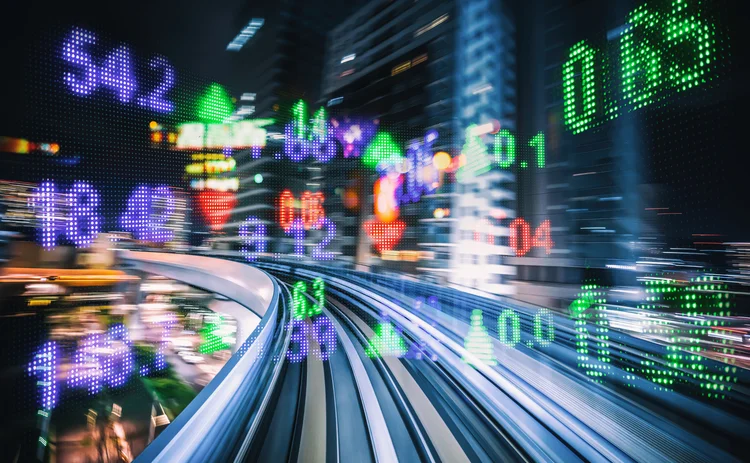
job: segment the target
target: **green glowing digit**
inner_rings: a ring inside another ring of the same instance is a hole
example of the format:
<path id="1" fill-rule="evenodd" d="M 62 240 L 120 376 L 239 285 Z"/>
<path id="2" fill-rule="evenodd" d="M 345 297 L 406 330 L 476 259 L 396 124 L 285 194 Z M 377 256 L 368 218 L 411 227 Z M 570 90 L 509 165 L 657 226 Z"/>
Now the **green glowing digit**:
<path id="1" fill-rule="evenodd" d="M 569 309 L 574 322 L 576 333 L 576 347 L 578 364 L 594 381 L 599 382 L 608 374 L 610 360 L 608 317 L 604 305 L 606 301 L 603 291 L 595 284 L 589 284 L 583 286 L 576 300 L 570 305 Z M 593 325 L 593 336 L 588 326 Z M 588 338 L 593 338 L 591 343 Z"/>
<path id="2" fill-rule="evenodd" d="M 596 82 L 596 73 L 595 64 L 597 52 L 584 42 L 580 42 L 571 48 L 569 58 L 563 66 L 563 84 L 564 118 L 565 123 L 574 134 L 580 133 L 596 125 L 594 121 L 597 111 L 596 94 L 598 90 Z M 580 85 L 576 86 L 576 65 L 580 60 Z"/>
<path id="3" fill-rule="evenodd" d="M 543 347 L 548 347 L 554 340 L 555 335 L 554 332 L 554 324 L 552 312 L 546 308 L 542 308 L 534 317 L 534 323 L 533 327 L 535 340 Z M 544 325 L 546 325 L 546 329 L 545 331 Z"/>
<path id="4" fill-rule="evenodd" d="M 292 299 L 293 305 L 293 314 L 294 318 L 298 319 L 302 319 L 306 318 L 308 311 L 308 302 L 304 294 L 307 290 L 307 284 L 301 281 L 299 281 L 294 284 L 293 289 L 293 295 Z"/>
<path id="5" fill-rule="evenodd" d="M 313 288 L 315 300 L 319 302 L 315 305 L 314 305 L 311 311 L 311 315 L 321 314 L 324 306 L 325 300 L 325 285 L 323 279 L 318 277 L 313 280 Z"/>
<path id="6" fill-rule="evenodd" d="M 717 50 L 715 36 L 715 28 L 713 24 L 707 24 L 701 21 L 700 14 L 688 13 L 687 2 L 683 0 L 674 0 L 672 4 L 672 9 L 671 13 L 664 23 L 663 28 L 670 62 L 668 66 L 668 79 L 672 87 L 680 91 L 688 89 L 706 82 L 705 75 L 717 58 Z M 686 41 L 694 48 L 692 54 L 680 53 L 680 49 Z M 682 64 L 680 58 L 684 55 L 691 64 Z"/>
<path id="7" fill-rule="evenodd" d="M 291 110 L 293 119 L 294 133 L 297 138 L 304 138 L 306 134 L 307 128 L 307 108 L 305 103 L 303 100 L 299 100 L 298 102 L 294 104 Z"/>
<path id="8" fill-rule="evenodd" d="M 663 83 L 662 62 L 662 51 L 654 43 L 662 18 L 658 12 L 649 10 L 643 4 L 628 15 L 628 24 L 621 34 L 621 50 L 623 90 L 623 99 L 633 105 L 632 110 L 636 110 L 654 102 L 655 97 Z"/>
<path id="9" fill-rule="evenodd" d="M 311 123 L 310 132 L 308 136 L 310 140 L 321 141 L 326 139 L 327 131 L 327 115 L 325 109 L 321 107 L 314 115 Z"/>
<path id="10" fill-rule="evenodd" d="M 724 317 L 730 316 L 731 298 L 725 283 L 715 276 L 703 276 L 692 279 L 689 284 L 664 276 L 653 276 L 644 280 L 645 301 L 638 305 L 645 320 L 641 331 L 649 336 L 659 338 L 666 343 L 666 355 L 645 354 L 645 359 L 640 361 L 640 374 L 653 383 L 656 390 L 669 391 L 681 383 L 699 384 L 701 396 L 713 399 L 723 399 L 732 388 L 732 384 L 737 382 L 733 340 L 720 337 L 725 333 L 722 327 L 725 323 Z M 726 364 L 718 366 L 705 357 L 708 352 Z M 704 342 L 710 336 L 712 343 Z"/>
<path id="11" fill-rule="evenodd" d="M 538 168 L 544 168 L 546 163 L 545 141 L 544 132 L 540 132 L 532 138 L 529 142 L 529 146 L 535 148 L 536 152 L 536 159 Z"/>
<path id="12" fill-rule="evenodd" d="M 520 341 L 520 320 L 518 314 L 514 311 L 510 309 L 503 310 L 498 319 L 498 337 L 501 343 L 509 347 L 515 347 Z M 510 340 L 508 336 L 508 321 L 510 321 Z"/>
<path id="13" fill-rule="evenodd" d="M 507 168 L 514 164 L 516 156 L 516 145 L 514 136 L 508 129 L 501 129 L 494 135 L 494 147 L 493 149 L 496 163 L 503 168 Z"/>

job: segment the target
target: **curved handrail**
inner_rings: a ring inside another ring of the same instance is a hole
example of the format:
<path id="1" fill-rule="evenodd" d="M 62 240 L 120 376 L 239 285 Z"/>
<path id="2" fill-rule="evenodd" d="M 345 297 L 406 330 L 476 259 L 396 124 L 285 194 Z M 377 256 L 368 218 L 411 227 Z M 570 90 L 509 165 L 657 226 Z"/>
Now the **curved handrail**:
<path id="1" fill-rule="evenodd" d="M 222 452 L 231 451 L 234 445 L 227 440 L 248 424 L 237 422 L 240 417 L 247 419 L 256 401 L 258 378 L 264 365 L 263 352 L 273 352 L 272 345 L 278 342 L 278 333 L 283 325 L 284 313 L 279 309 L 280 289 L 276 281 L 263 271 L 240 263 L 207 257 L 160 253 L 126 251 L 119 254 L 119 258 L 131 267 L 173 278 L 228 297 L 261 317 L 261 321 L 252 333 L 248 334 L 241 346 L 217 375 L 180 414 L 138 457 L 136 461 L 159 461 L 163 462 L 180 461 L 221 461 L 225 459 Z M 221 444 L 212 452 L 207 448 L 206 443 Z"/>

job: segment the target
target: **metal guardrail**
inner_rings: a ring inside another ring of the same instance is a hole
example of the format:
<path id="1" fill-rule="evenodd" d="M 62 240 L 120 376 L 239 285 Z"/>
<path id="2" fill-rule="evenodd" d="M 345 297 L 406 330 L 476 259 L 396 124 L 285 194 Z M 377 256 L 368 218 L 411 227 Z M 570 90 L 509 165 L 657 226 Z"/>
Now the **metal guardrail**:
<path id="1" fill-rule="evenodd" d="M 275 376 L 266 367 L 268 362 L 263 362 L 264 354 L 285 348 L 282 332 L 287 311 L 282 310 L 279 286 L 274 279 L 261 270 L 240 263 L 200 256 L 161 253 L 124 251 L 119 254 L 121 261 L 129 266 L 143 271 L 156 273 L 188 283 L 225 296 L 240 304 L 261 317 L 261 321 L 252 333 L 247 333 L 240 347 L 218 374 L 157 438 L 140 454 L 136 461 L 181 462 L 194 461 L 198 462 L 227 461 L 239 451 L 259 414 L 258 409 L 263 403 L 263 397 L 267 384 Z"/>

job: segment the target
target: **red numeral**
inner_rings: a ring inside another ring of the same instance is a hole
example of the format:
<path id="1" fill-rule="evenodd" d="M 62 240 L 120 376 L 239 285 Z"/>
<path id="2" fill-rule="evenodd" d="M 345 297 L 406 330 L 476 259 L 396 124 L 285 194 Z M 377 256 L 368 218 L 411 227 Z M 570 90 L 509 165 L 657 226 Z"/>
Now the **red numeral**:
<path id="1" fill-rule="evenodd" d="M 545 220 L 535 229 L 533 237 L 531 234 L 531 226 L 522 218 L 517 218 L 510 223 L 510 246 L 514 251 L 515 255 L 520 257 L 525 255 L 530 251 L 532 247 L 543 247 L 549 255 L 554 244 L 551 238 L 550 220 Z"/>

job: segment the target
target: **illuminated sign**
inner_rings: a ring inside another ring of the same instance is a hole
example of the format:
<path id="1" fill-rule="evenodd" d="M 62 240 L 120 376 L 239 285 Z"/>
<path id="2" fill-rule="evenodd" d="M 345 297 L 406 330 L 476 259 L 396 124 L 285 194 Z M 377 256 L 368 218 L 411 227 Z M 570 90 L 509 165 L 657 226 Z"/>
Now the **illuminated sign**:
<path id="1" fill-rule="evenodd" d="M 404 356 L 407 352 L 407 346 L 400 332 L 398 332 L 390 321 L 385 321 L 378 324 L 372 337 L 369 341 L 365 352 L 367 356 L 372 358 L 383 357 L 395 357 L 399 358 Z"/>
<path id="2" fill-rule="evenodd" d="M 469 330 L 464 340 L 464 347 L 471 355 L 481 363 L 486 365 L 493 366 L 497 364 L 494 352 L 492 341 L 483 322 L 482 311 L 478 309 L 474 309 L 470 317 L 470 325 Z M 469 364 L 475 364 L 471 358 L 464 356 L 463 361 Z"/>
<path id="3" fill-rule="evenodd" d="M 182 149 L 221 149 L 227 147 L 236 148 L 265 147 L 267 132 L 263 127 L 273 123 L 272 119 L 259 119 L 255 120 L 240 121 L 228 123 L 206 124 L 199 122 L 192 122 L 179 125 L 175 148 Z"/>
<path id="4" fill-rule="evenodd" d="M 230 178 L 220 178 L 198 179 L 192 179 L 190 182 L 191 189 L 198 190 L 211 190 L 223 192 L 228 191 L 238 191 L 239 187 L 239 179 L 235 176 Z"/>
<path id="5" fill-rule="evenodd" d="M 429 194 L 435 191 L 439 185 L 439 172 L 433 165 L 433 160 L 432 147 L 438 136 L 437 132 L 433 130 L 425 135 L 423 142 L 415 141 L 409 144 L 407 151 L 407 170 L 405 176 L 404 189 L 400 193 L 398 199 L 401 204 L 412 202 L 418 202 L 424 194 Z"/>
<path id="6" fill-rule="evenodd" d="M 360 157 L 365 147 L 369 144 L 376 134 L 379 121 L 355 120 L 351 120 L 347 118 L 340 120 L 332 117 L 331 123 L 335 137 L 343 147 L 343 154 L 345 158 L 354 157 Z"/>
<path id="7" fill-rule="evenodd" d="M 309 122 L 307 119 L 308 115 L 306 103 L 300 99 L 292 108 L 292 122 L 285 125 L 284 151 L 285 155 L 294 162 L 301 162 L 312 156 L 317 162 L 328 162 L 336 156 L 337 149 L 331 125 L 327 119 L 327 114 L 324 108 L 319 108 Z"/>
<path id="8" fill-rule="evenodd" d="M 403 161 L 403 154 L 400 148 L 389 133 L 385 132 L 378 132 L 366 149 L 362 159 L 363 164 L 368 167 L 373 168 L 383 165 L 393 165 Z"/>
<path id="9" fill-rule="evenodd" d="M 65 38 L 60 56 L 75 70 L 64 71 L 63 80 L 72 93 L 79 96 L 90 96 L 100 87 L 107 89 L 116 96 L 121 103 L 133 102 L 145 108 L 164 113 L 173 112 L 174 104 L 166 99 L 166 95 L 175 84 L 175 70 L 164 57 L 153 56 L 149 61 L 149 66 L 154 72 L 161 72 L 161 81 L 151 90 L 143 89 L 139 91 L 133 68 L 130 49 L 124 45 L 114 49 L 109 53 L 102 64 L 97 64 L 87 48 L 96 44 L 98 40 L 95 34 L 77 27 Z"/>
<path id="10" fill-rule="evenodd" d="M 258 217 L 250 216 L 244 220 L 240 226 L 238 235 L 241 239 L 240 253 L 247 261 L 253 261 L 257 259 L 259 255 L 266 252 L 266 247 L 267 243 L 266 238 L 267 233 L 266 226 Z"/>
<path id="11" fill-rule="evenodd" d="M 485 365 L 493 366 L 497 363 L 492 340 L 484 324 L 482 310 L 476 309 L 472 311 L 469 331 L 464 339 L 464 347 L 473 357 L 464 357 L 464 361 L 469 364 L 475 364 L 474 359 Z M 555 332 L 553 314 L 549 309 L 541 308 L 533 317 L 532 336 L 524 344 L 531 349 L 536 343 L 541 347 L 549 347 L 555 338 Z M 516 311 L 506 308 L 500 312 L 497 321 L 498 340 L 505 346 L 509 348 L 515 348 L 521 342 L 522 338 L 520 317 Z"/>
<path id="12" fill-rule="evenodd" d="M 564 123 L 572 133 L 577 134 L 617 117 L 626 111 L 634 111 L 661 100 L 669 92 L 681 92 L 704 84 L 711 80 L 713 71 L 722 51 L 717 45 L 716 26 L 702 18 L 702 12 L 681 0 L 673 0 L 670 6 L 661 11 L 645 3 L 628 14 L 626 25 L 620 35 L 620 68 L 621 86 L 620 91 L 616 92 L 606 87 L 602 79 L 617 71 L 603 69 L 606 59 L 601 52 L 582 41 L 572 47 L 562 69 L 564 112 Z"/>
<path id="13" fill-rule="evenodd" d="M 28 373 L 36 376 L 40 380 L 36 383 L 40 386 L 40 405 L 45 410 L 51 410 L 56 406 L 59 392 L 59 388 L 57 381 L 59 350 L 55 341 L 48 341 L 36 352 L 32 361 L 28 367 Z"/>
<path id="14" fill-rule="evenodd" d="M 434 260 L 434 252 L 430 251 L 424 251 L 402 250 L 398 251 L 388 250 L 381 253 L 381 260 L 397 261 L 416 262 L 422 260 Z"/>
<path id="15" fill-rule="evenodd" d="M 322 192 L 313 193 L 308 191 L 303 193 L 301 198 L 298 202 L 290 190 L 284 190 L 278 199 L 277 215 L 279 226 L 294 239 L 294 250 L 293 255 L 301 259 L 305 254 L 305 246 L 306 230 L 320 230 L 325 232 L 325 236 L 311 247 L 311 257 L 315 260 L 330 260 L 334 258 L 335 253 L 325 249 L 335 237 L 337 229 L 335 223 L 326 216 L 322 206 L 324 199 Z M 255 216 L 248 216 L 240 227 L 239 233 L 242 243 L 240 253 L 249 261 L 253 261 L 262 253 L 266 252 L 267 230 L 265 224 Z M 297 208 L 301 213 L 297 214 Z"/>
<path id="16" fill-rule="evenodd" d="M 227 341 L 226 337 L 222 335 L 226 330 L 223 317 L 219 316 L 217 322 L 210 322 L 205 324 L 200 333 L 202 341 L 197 351 L 202 354 L 209 354 L 221 350 L 228 349 L 232 346 Z"/>
<path id="17" fill-rule="evenodd" d="M 317 303 L 312 305 L 309 304 L 305 293 L 307 293 L 307 284 L 302 281 L 296 282 L 293 286 L 293 295 L 292 299 L 293 305 L 293 316 L 297 319 L 302 320 L 306 318 L 321 314 L 325 303 L 324 288 L 324 283 L 322 279 L 318 277 L 313 282 L 313 287 L 315 290 L 316 299 Z"/>
<path id="18" fill-rule="evenodd" d="M 386 175 L 377 180 L 374 185 L 374 206 L 375 214 L 382 222 L 387 223 L 393 222 L 399 215 L 399 208 L 396 196 L 396 192 L 402 181 L 401 175 Z"/>
<path id="19" fill-rule="evenodd" d="M 198 101 L 196 115 L 199 120 L 206 123 L 220 123 L 225 121 L 232 113 L 234 109 L 234 104 L 224 87 L 217 83 L 212 83 Z"/>
<path id="20" fill-rule="evenodd" d="M 142 376 L 163 370 L 166 366 L 164 354 L 168 341 L 169 334 L 174 323 L 174 317 L 167 317 L 160 324 L 162 328 L 162 339 L 153 361 L 138 368 L 128 332 L 123 324 L 112 325 L 105 334 L 92 334 L 79 341 L 72 359 L 72 365 L 68 371 L 67 382 L 69 387 L 87 389 L 89 394 L 95 394 L 101 391 L 104 385 L 113 388 L 119 388 L 126 384 L 136 370 Z M 43 409 L 48 411 L 56 407 L 60 388 L 58 382 L 61 376 L 60 365 L 60 350 L 56 342 L 48 341 L 37 350 L 27 369 L 28 373 L 40 379 L 37 383 L 40 389 L 40 404 Z"/>
<path id="21" fill-rule="evenodd" d="M 186 173 L 192 175 L 225 173 L 226 172 L 234 171 L 236 167 L 236 162 L 232 157 L 228 157 L 221 156 L 225 158 L 221 160 L 208 160 L 203 162 L 188 164 L 185 169 Z"/>
<path id="22" fill-rule="evenodd" d="M 539 132 L 525 143 L 522 148 L 517 146 L 516 135 L 506 129 L 499 129 L 499 124 L 495 125 L 489 123 L 482 126 L 470 125 L 466 130 L 466 140 L 461 152 L 465 158 L 465 163 L 457 170 L 457 179 L 461 182 L 465 182 L 491 169 L 493 165 L 506 169 L 517 166 L 523 170 L 533 165 L 539 168 L 544 168 L 546 164 L 546 156 L 545 137 L 543 132 Z M 488 134 L 490 130 L 494 130 L 492 156 L 481 136 Z"/>
<path id="23" fill-rule="evenodd" d="M 77 247 L 90 247 L 102 229 L 103 218 L 99 210 L 101 199 L 98 191 L 88 182 L 80 181 L 74 182 L 65 194 L 58 193 L 55 181 L 46 181 L 39 184 L 35 190 L 30 203 L 39 221 L 39 239 L 44 249 L 51 250 L 56 246 L 59 236 L 63 235 Z M 143 240 L 158 242 L 170 241 L 172 232 L 165 227 L 174 210 L 175 200 L 171 190 L 166 186 L 150 187 L 143 185 L 137 187 L 131 195 L 119 223 L 128 231 L 132 231 Z M 62 214 L 67 211 L 67 216 Z"/>
<path id="24" fill-rule="evenodd" d="M 212 230 L 217 230 L 221 229 L 228 219 L 237 202 L 236 194 L 228 191 L 221 191 L 205 190 L 200 192 L 197 196 L 199 208 L 209 224 Z"/>
<path id="25" fill-rule="evenodd" d="M 58 153 L 60 149 L 60 145 L 56 143 L 43 143 L 31 142 L 25 139 L 2 136 L 0 136 L 0 152 L 5 152 L 21 154 L 27 154 L 36 152 L 47 155 L 54 155 Z"/>
<path id="26" fill-rule="evenodd" d="M 584 370 L 587 376 L 598 382 L 606 376 L 610 367 L 610 354 L 608 338 L 609 324 L 607 320 L 606 301 L 605 294 L 602 288 L 595 284 L 586 284 L 573 302 L 569 307 L 570 315 L 574 322 L 576 334 L 576 346 L 578 366 Z M 591 330 L 587 327 L 593 324 L 596 328 Z"/>
<path id="27" fill-rule="evenodd" d="M 368 220 L 363 223 L 363 228 L 372 241 L 379 252 L 389 251 L 399 242 L 407 225 L 402 221 L 397 219 L 400 213 L 396 196 L 396 190 L 400 185 L 402 180 L 400 175 L 389 174 L 382 177 L 374 184 L 374 191 L 375 197 L 374 206 L 375 220 Z"/>
<path id="28" fill-rule="evenodd" d="M 310 350 L 310 337 L 320 346 L 319 350 L 312 351 L 318 359 L 327 361 L 336 350 L 337 346 L 337 339 L 335 327 L 332 321 L 327 317 L 323 315 L 318 315 L 310 326 L 305 320 L 294 318 L 289 325 L 289 329 L 291 330 L 289 348 L 286 354 L 286 358 L 292 363 L 298 363 L 303 361 L 308 357 Z"/>
<path id="29" fill-rule="evenodd" d="M 304 229 L 308 230 L 317 226 L 319 222 L 325 217 L 325 212 L 322 205 L 325 199 L 322 192 L 313 192 L 305 191 L 302 195 L 301 199 L 298 203 L 290 190 L 284 190 L 281 194 L 278 201 L 278 220 L 279 224 L 284 230 L 288 230 L 292 225 L 295 219 L 295 209 L 301 209 L 301 219 Z"/>
<path id="30" fill-rule="evenodd" d="M 479 136 L 474 133 L 474 128 L 477 126 L 473 124 L 466 128 L 466 138 L 462 150 L 462 154 L 465 159 L 465 164 L 456 172 L 456 177 L 459 182 L 466 182 L 479 175 L 490 170 L 491 166 L 486 146 Z"/>
<path id="31" fill-rule="evenodd" d="M 525 255 L 530 251 L 532 247 L 539 247 L 544 248 L 546 253 L 549 255 L 554 244 L 551 238 L 550 220 L 546 220 L 542 221 L 535 231 L 533 237 L 531 234 L 531 229 L 529 224 L 522 218 L 516 218 L 509 224 L 510 232 L 510 246 L 513 250 L 516 256 L 521 257 Z"/>
<path id="32" fill-rule="evenodd" d="M 722 399 L 732 388 L 732 384 L 737 382 L 736 367 L 722 364 L 717 371 L 709 372 L 710 366 L 707 361 L 706 353 L 719 354 L 727 363 L 733 362 L 736 355 L 735 342 L 742 342 L 742 338 L 732 339 L 724 329 L 727 318 L 731 316 L 731 308 L 737 306 L 726 284 L 716 276 L 699 276 L 683 282 L 663 275 L 640 278 L 646 298 L 638 306 L 642 317 L 641 332 L 651 337 L 661 337 L 667 350 L 660 355 L 648 353 L 633 370 L 637 371 L 652 383 L 657 390 L 669 391 L 682 384 L 698 384 L 700 395 L 714 399 Z M 599 331 L 603 323 L 592 320 Z M 669 314 L 665 313 L 664 306 L 669 307 Z"/>
<path id="33" fill-rule="evenodd" d="M 167 242 L 172 240 L 174 232 L 165 226 L 175 208 L 175 198 L 171 190 L 166 185 L 153 188 L 143 185 L 136 188 L 128 200 L 126 210 L 120 220 L 122 230 L 133 232 L 133 236 L 141 240 L 153 242 Z"/>
<path id="34" fill-rule="evenodd" d="M 227 159 L 227 155 L 220 153 L 195 153 L 190 156 L 193 161 L 218 161 Z"/>

